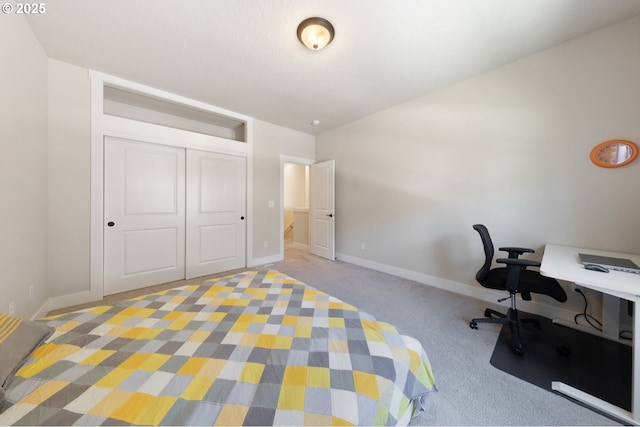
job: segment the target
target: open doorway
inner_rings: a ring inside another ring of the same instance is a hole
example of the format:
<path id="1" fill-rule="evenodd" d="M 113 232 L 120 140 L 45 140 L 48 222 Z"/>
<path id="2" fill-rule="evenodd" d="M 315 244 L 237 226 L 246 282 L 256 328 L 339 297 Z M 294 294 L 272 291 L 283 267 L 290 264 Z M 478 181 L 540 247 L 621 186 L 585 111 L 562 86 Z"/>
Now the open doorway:
<path id="1" fill-rule="evenodd" d="M 297 158 L 285 156 L 281 156 L 281 231 L 281 255 L 284 260 L 288 248 L 296 248 L 309 251 L 309 167 L 315 160 Z"/>
<path id="2" fill-rule="evenodd" d="M 309 243 L 309 165 L 286 162 L 284 166 L 284 229 L 283 236 L 285 244 L 285 249 L 289 246 L 297 247 L 303 249 L 308 249 Z"/>

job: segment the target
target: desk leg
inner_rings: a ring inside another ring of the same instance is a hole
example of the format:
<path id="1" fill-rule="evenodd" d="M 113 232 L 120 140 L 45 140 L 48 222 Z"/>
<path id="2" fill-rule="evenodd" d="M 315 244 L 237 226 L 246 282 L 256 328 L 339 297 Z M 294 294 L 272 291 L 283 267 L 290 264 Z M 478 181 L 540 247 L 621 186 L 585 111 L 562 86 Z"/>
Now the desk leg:
<path id="1" fill-rule="evenodd" d="M 638 347 L 640 344 L 640 310 L 638 304 L 640 301 L 640 296 L 635 296 L 633 300 L 634 311 L 633 316 L 634 322 L 633 326 L 632 345 L 632 394 L 631 411 L 633 419 L 636 424 L 640 424 L 640 348 Z"/>
<path id="2" fill-rule="evenodd" d="M 620 307 L 621 301 L 619 297 L 604 293 L 603 296 L 603 325 L 602 332 L 604 336 L 614 340 L 619 340 L 620 325 Z"/>
<path id="3" fill-rule="evenodd" d="M 551 386 L 552 390 L 557 391 L 574 399 L 582 403 L 595 408 L 622 421 L 627 422 L 631 424 L 640 425 L 640 422 L 634 418 L 633 413 L 625 410 L 614 405 L 564 383 L 556 381 L 553 381 Z"/>
<path id="4" fill-rule="evenodd" d="M 551 389 L 571 397 L 580 402 L 593 407 L 597 408 L 603 412 L 634 425 L 640 425 L 640 348 L 638 348 L 640 337 L 640 308 L 637 303 L 640 303 L 640 296 L 636 296 L 633 300 L 634 306 L 633 344 L 632 347 L 632 388 L 631 411 L 627 411 L 589 394 L 579 390 L 562 382 L 553 381 Z M 619 301 L 619 298 L 614 298 Z"/>

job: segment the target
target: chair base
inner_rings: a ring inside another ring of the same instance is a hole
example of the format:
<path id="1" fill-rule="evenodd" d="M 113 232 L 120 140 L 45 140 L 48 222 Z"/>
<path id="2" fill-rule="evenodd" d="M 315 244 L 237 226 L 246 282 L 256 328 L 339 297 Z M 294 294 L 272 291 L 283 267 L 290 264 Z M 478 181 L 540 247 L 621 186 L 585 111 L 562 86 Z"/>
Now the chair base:
<path id="1" fill-rule="evenodd" d="M 484 318 L 475 318 L 470 321 L 469 326 L 473 329 L 478 329 L 478 323 L 509 324 L 511 331 L 511 347 L 514 354 L 521 356 L 524 354 L 524 346 L 520 334 L 520 327 L 533 330 L 535 329 L 537 334 L 541 335 L 549 341 L 553 342 L 556 346 L 557 351 L 562 355 L 567 356 L 571 353 L 568 345 L 560 340 L 546 333 L 542 330 L 540 322 L 536 319 L 519 319 L 518 310 L 514 308 L 510 308 L 506 314 L 488 308 L 485 309 Z"/>

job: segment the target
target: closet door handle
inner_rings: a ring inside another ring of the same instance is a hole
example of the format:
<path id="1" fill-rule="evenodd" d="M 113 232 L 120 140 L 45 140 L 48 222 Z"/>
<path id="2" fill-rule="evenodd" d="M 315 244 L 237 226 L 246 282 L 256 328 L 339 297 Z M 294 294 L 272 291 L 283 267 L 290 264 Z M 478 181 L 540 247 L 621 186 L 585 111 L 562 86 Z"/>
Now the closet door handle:
<path id="1" fill-rule="evenodd" d="M 109 221 L 107 224 L 107 226 L 112 227 L 116 224 L 112 221 Z"/>
<path id="2" fill-rule="evenodd" d="M 246 218 L 243 216 L 241 216 L 240 219 L 243 220 Z"/>

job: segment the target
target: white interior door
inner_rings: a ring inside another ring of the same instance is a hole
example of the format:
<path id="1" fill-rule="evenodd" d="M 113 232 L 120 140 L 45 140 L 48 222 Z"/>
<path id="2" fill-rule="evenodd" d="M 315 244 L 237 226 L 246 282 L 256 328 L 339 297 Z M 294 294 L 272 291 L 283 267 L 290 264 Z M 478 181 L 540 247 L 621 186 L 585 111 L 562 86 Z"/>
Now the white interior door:
<path id="1" fill-rule="evenodd" d="M 246 213 L 246 158 L 242 157 L 187 149 L 187 196 L 186 275 L 187 279 L 243 267 L 246 265 L 245 257 L 246 235 L 245 217 Z"/>
<path id="2" fill-rule="evenodd" d="M 185 275 L 185 149 L 111 137 L 104 137 L 104 294 L 108 295 L 154 284 L 183 279 Z"/>
<path id="3" fill-rule="evenodd" d="M 314 254 L 331 260 L 335 260 L 335 160 L 328 160 L 311 165 L 310 170 L 310 214 L 309 218 L 310 238 L 310 251 Z"/>

